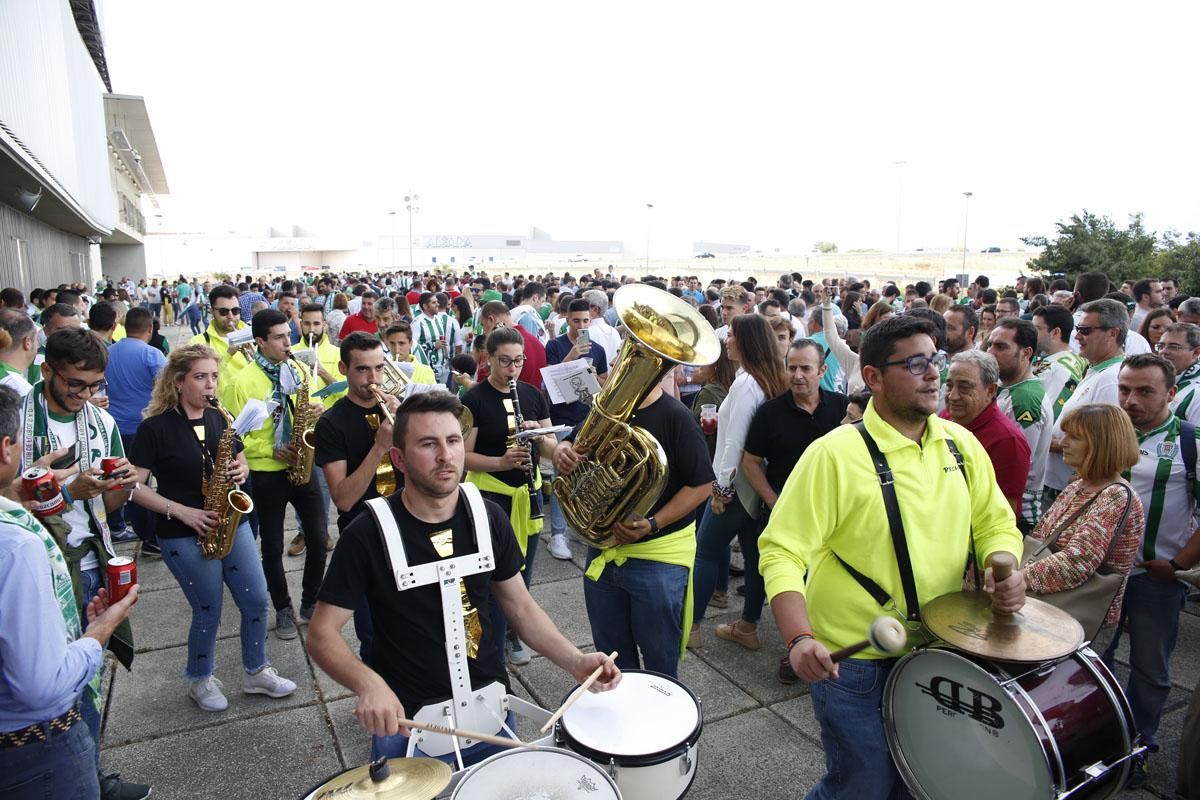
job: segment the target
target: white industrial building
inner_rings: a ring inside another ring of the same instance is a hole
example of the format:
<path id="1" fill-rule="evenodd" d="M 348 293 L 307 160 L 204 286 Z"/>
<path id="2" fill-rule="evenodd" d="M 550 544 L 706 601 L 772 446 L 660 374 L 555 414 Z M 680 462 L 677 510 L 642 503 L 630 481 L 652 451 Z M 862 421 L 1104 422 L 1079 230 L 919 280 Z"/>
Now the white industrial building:
<path id="1" fill-rule="evenodd" d="M 102 274 L 115 281 L 128 277 L 136 281 L 148 277 L 146 250 L 146 205 L 158 209 L 157 197 L 170 194 L 145 102 L 141 96 L 104 94 L 104 102 L 112 204 L 117 211 L 115 223 L 110 234 L 101 239 Z"/>

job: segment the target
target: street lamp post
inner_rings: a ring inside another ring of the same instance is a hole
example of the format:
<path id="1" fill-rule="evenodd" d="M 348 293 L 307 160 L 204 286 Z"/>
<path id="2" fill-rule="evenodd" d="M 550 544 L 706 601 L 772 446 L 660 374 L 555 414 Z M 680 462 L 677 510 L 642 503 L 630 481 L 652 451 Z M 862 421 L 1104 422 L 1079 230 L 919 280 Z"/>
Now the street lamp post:
<path id="1" fill-rule="evenodd" d="M 650 242 L 651 220 L 651 211 L 655 206 L 651 203 L 646 203 L 647 213 L 647 226 L 646 237 L 645 260 L 645 273 L 649 276 L 650 266 Z"/>
<path id="2" fill-rule="evenodd" d="M 966 275 L 966 264 L 968 248 L 968 240 L 969 202 L 974 192 L 967 191 L 962 193 L 964 198 L 964 227 L 963 248 L 962 273 Z"/>
<path id="3" fill-rule="evenodd" d="M 414 194 L 404 196 L 406 206 L 406 210 L 408 214 L 408 239 L 409 261 L 409 267 L 410 273 L 413 269 L 413 246 L 412 223 L 412 215 L 420 210 L 418 204 L 419 196 Z"/>

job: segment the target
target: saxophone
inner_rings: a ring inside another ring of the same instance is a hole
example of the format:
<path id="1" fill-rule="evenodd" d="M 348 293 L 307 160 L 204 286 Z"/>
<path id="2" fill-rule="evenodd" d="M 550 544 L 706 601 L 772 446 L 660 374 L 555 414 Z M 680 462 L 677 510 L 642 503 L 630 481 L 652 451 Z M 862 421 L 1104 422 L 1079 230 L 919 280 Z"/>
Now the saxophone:
<path id="1" fill-rule="evenodd" d="M 720 343 L 708 322 L 690 305 L 669 293 L 644 284 L 629 284 L 616 291 L 613 304 L 628 332 L 617 362 L 576 434 L 574 450 L 590 456 L 570 474 L 555 479 L 552 488 L 570 525 L 592 546 L 604 548 L 614 545 L 613 524 L 645 516 L 657 501 L 667 482 L 667 459 L 659 442 L 646 429 L 627 423 L 642 403 L 674 365 L 703 366 L 715 362 L 720 353 Z"/>
<path id="2" fill-rule="evenodd" d="M 228 469 L 234 458 L 234 440 L 235 436 L 234 419 L 227 410 L 220 406 L 216 398 L 209 398 L 209 403 L 225 417 L 226 427 L 219 441 L 211 477 L 204 481 L 202 488 L 205 497 L 204 510 L 217 514 L 218 522 L 210 533 L 198 537 L 201 550 L 206 559 L 220 560 L 227 556 L 231 550 L 242 516 L 253 511 L 254 505 L 250 496 L 231 482 L 228 476 Z"/>
<path id="3" fill-rule="evenodd" d="M 291 360 L 298 374 L 298 385 L 294 397 L 294 408 L 291 443 L 295 445 L 298 454 L 295 463 L 289 465 L 287 470 L 289 482 L 296 486 L 307 485 L 312 477 L 315 452 L 315 438 L 314 429 L 318 413 L 310 406 L 308 380 L 309 374 L 305 366 L 293 357 Z"/>

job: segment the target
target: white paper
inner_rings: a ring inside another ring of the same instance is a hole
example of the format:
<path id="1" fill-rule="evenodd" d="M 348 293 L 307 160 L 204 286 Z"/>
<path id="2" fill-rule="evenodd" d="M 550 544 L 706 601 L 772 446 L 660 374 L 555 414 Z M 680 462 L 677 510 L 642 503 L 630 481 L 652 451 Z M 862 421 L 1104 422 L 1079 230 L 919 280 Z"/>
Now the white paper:
<path id="1" fill-rule="evenodd" d="M 239 436 L 244 436 L 250 432 L 260 430 L 278 405 L 274 400 L 269 404 L 261 400 L 249 399 L 234 422 L 234 428 Z"/>
<path id="2" fill-rule="evenodd" d="M 592 397 L 600 392 L 600 385 L 589 359 L 577 359 L 545 367 L 540 370 L 543 382 L 552 404 L 560 404 L 581 401 L 590 404 Z"/>

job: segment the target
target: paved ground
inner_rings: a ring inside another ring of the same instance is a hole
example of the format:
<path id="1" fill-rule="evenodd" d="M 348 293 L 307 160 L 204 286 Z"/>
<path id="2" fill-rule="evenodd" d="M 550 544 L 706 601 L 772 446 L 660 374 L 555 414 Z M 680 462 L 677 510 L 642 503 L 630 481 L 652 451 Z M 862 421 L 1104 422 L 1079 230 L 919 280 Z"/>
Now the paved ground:
<path id="1" fill-rule="evenodd" d="M 238 613 L 227 593 L 219 635 L 217 676 L 224 679 L 231 707 L 220 715 L 201 712 L 188 697 L 182 673 L 190 612 L 181 591 L 160 559 L 146 556 L 137 563 L 144 594 L 135 609 L 135 631 L 139 652 L 131 673 L 118 668 L 109 684 L 102 757 L 106 768 L 154 785 L 154 798 L 228 798 L 232 800 L 282 800 L 296 797 L 331 773 L 367 762 L 370 743 L 351 715 L 356 700 L 311 663 L 303 647 L 304 634 L 289 643 L 270 637 L 268 653 L 281 674 L 298 682 L 298 692 L 280 701 L 239 692 Z M 700 697 L 704 708 L 702 756 L 690 799 L 713 800 L 735 797 L 765 800 L 800 798 L 822 773 L 823 757 L 806 685 L 786 687 L 777 682 L 774 670 L 783 647 L 768 610 L 760 627 L 764 648 L 754 653 L 710 635 L 713 623 L 735 619 L 737 610 L 712 615 L 704 647 L 683 661 L 680 679 Z M 1190 602 L 1171 669 L 1175 687 L 1161 725 L 1162 752 L 1151 761 L 1151 790 L 1121 795 L 1126 798 L 1171 797 L 1184 711 L 1200 675 L 1200 604 Z M 570 563 L 553 560 L 544 541 L 535 566 L 532 593 L 570 639 L 583 649 L 592 646 L 582 598 L 582 547 L 575 545 Z M 537 657 L 526 667 L 514 669 L 514 690 L 547 708 L 555 709 L 574 681 L 545 660 Z M 299 597 L 302 558 L 285 558 L 294 599 Z"/>

